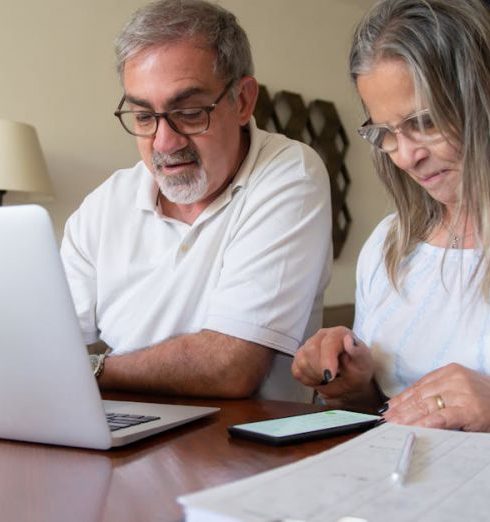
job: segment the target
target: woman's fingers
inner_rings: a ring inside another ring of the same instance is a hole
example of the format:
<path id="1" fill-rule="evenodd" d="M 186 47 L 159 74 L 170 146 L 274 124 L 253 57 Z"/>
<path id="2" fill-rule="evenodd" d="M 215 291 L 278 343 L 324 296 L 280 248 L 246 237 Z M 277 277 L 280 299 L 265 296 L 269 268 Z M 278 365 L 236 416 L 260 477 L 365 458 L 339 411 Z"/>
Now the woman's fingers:
<path id="1" fill-rule="evenodd" d="M 337 374 L 338 368 L 338 357 L 343 351 L 343 338 L 349 330 L 343 326 L 320 330 L 301 347 L 297 350 L 292 366 L 292 373 L 294 377 L 304 384 L 312 386 L 317 386 L 324 381 L 329 381 Z"/>
<path id="2" fill-rule="evenodd" d="M 389 401 L 388 410 L 383 414 L 387 421 L 403 424 L 414 424 L 427 427 L 450 429 L 460 429 L 470 431 L 490 431 L 490 377 L 486 376 L 457 364 L 450 364 L 426 375 L 414 384 Z"/>

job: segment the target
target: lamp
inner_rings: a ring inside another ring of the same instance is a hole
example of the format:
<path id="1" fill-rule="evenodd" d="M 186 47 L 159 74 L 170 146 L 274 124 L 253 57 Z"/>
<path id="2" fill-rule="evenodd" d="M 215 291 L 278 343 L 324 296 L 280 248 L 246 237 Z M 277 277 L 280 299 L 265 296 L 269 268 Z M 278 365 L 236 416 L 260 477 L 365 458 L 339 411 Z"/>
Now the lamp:
<path id="1" fill-rule="evenodd" d="M 32 192 L 51 195 L 53 191 L 51 181 L 48 175 L 46 163 L 40 145 L 35 128 L 29 124 L 0 119 L 0 206 L 6 191 Z"/>

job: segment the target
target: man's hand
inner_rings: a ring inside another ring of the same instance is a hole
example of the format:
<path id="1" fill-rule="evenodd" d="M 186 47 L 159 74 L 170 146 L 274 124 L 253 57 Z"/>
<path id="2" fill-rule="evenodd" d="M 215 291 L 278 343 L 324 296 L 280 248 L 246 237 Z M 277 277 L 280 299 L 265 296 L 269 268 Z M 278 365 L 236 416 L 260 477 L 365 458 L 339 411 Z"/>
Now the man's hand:
<path id="1" fill-rule="evenodd" d="M 375 399 L 380 402 L 373 383 L 374 364 L 369 350 L 365 344 L 356 339 L 353 333 L 345 327 L 335 327 L 320 330 L 301 347 L 296 354 L 292 367 L 293 376 L 305 385 L 314 386 L 320 394 L 328 399 L 342 399 L 346 400 L 363 398 L 370 403 Z"/>
<path id="2" fill-rule="evenodd" d="M 387 421 L 403 424 L 410 424 L 433 428 L 452 429 L 460 429 L 466 431 L 490 432 L 490 377 L 455 363 L 451 363 L 426 375 L 414 384 L 389 401 L 389 407 L 384 416 Z"/>

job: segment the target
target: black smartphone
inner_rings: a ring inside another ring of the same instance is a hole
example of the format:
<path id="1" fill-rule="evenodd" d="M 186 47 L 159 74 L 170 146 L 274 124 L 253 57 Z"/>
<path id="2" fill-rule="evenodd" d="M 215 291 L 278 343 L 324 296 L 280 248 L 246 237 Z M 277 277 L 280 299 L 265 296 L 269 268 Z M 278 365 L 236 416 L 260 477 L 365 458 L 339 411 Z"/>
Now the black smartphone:
<path id="1" fill-rule="evenodd" d="M 344 410 L 330 410 L 318 412 L 291 416 L 233 425 L 228 427 L 228 432 L 233 436 L 259 441 L 274 445 L 280 445 L 311 440 L 356 431 L 362 431 L 373 427 L 381 421 L 382 417 L 375 415 L 360 413 Z"/>

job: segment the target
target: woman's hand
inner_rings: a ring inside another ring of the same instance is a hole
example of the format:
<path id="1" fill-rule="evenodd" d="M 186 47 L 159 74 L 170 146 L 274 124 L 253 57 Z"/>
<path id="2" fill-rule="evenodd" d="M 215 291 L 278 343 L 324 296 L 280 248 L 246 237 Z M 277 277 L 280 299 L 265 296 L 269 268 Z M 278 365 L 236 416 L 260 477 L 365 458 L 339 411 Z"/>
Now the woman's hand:
<path id="1" fill-rule="evenodd" d="M 372 398 L 373 387 L 374 364 L 369 350 L 365 344 L 357 340 L 352 332 L 344 327 L 335 327 L 320 330 L 303 345 L 296 353 L 292 367 L 292 373 L 295 378 L 306 385 L 315 387 L 320 394 L 328 399 L 349 398 L 358 394 L 365 395 L 365 399 Z"/>
<path id="2" fill-rule="evenodd" d="M 384 415 L 386 421 L 404 424 L 412 424 L 426 427 L 448 429 L 460 429 L 466 431 L 490 432 L 490 377 L 455 363 L 451 363 L 426 375 L 414 384 L 389 401 L 387 410 Z"/>

